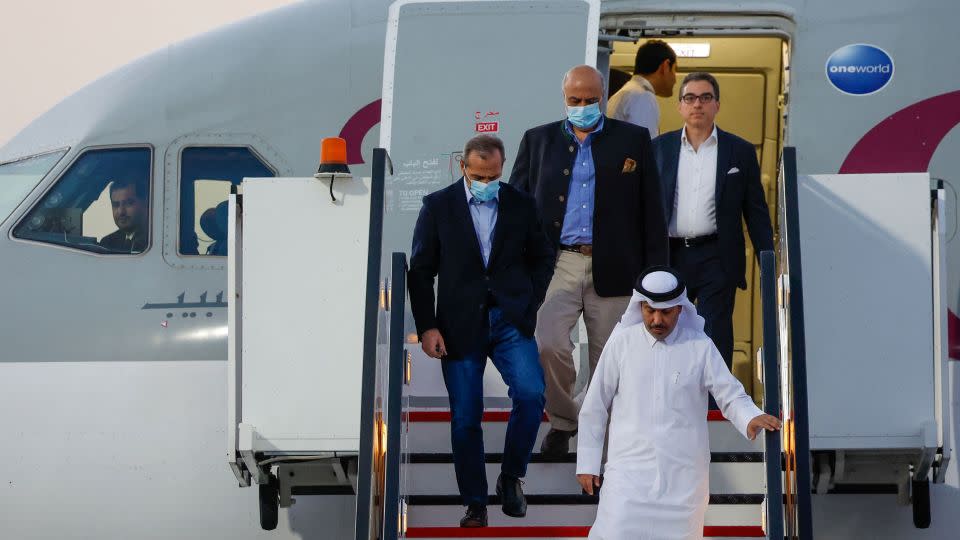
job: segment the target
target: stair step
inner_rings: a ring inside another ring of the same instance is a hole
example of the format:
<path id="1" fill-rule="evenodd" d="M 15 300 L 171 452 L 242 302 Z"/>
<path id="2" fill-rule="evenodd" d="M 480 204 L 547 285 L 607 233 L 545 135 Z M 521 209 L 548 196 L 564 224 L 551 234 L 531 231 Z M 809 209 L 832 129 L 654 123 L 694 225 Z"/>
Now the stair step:
<path id="1" fill-rule="evenodd" d="M 410 423 L 406 447 L 409 452 L 426 453 L 441 453 L 450 451 L 450 410 L 434 409 L 432 410 L 415 410 L 408 413 Z M 710 447 L 713 452 L 740 453 L 762 453 L 763 445 L 761 436 L 752 442 L 745 438 L 727 421 L 716 410 L 708 418 L 708 426 Z M 504 440 L 509 410 L 487 410 L 483 416 L 483 428 L 484 446 L 488 449 L 503 449 Z M 535 448 L 539 449 L 541 441 L 550 428 L 545 420 L 540 427 Z M 576 450 L 576 436 L 571 441 L 570 448 Z"/>
<path id="2" fill-rule="evenodd" d="M 408 527 L 406 534 L 406 538 L 431 539 L 439 540 L 446 538 L 490 538 L 509 539 L 532 538 L 550 538 L 556 540 L 562 540 L 588 537 L 590 527 L 578 526 L 504 526 L 473 529 L 465 529 L 457 527 Z M 705 526 L 704 531 L 704 537 L 715 538 L 719 540 L 741 538 L 762 538 L 766 536 L 760 526 Z"/>
<path id="3" fill-rule="evenodd" d="M 751 462 L 715 462 L 709 467 L 710 490 L 715 493 L 756 493 L 763 492 L 765 488 L 765 471 L 763 463 Z M 411 459 L 411 463 L 405 466 L 407 478 L 403 492 L 414 495 L 440 493 L 456 493 L 458 490 L 453 466 L 449 461 L 441 462 L 433 462 L 434 455 L 428 455 L 429 463 Z M 545 463 L 534 461 L 528 467 L 523 490 L 528 494 L 559 494 L 580 493 L 581 489 L 575 478 L 576 471 L 575 462 L 557 463 Z M 500 471 L 500 464 L 488 460 L 486 466 L 487 483 L 492 491 Z M 424 454 L 418 454 L 410 457 L 424 458 Z"/>
<path id="4" fill-rule="evenodd" d="M 507 516 L 501 512 L 497 499 L 492 499 L 488 508 L 489 524 L 494 527 L 528 526 L 539 527 L 588 527 L 595 521 L 597 507 L 595 503 L 577 504 L 538 504 L 538 500 L 527 497 L 528 501 L 527 515 L 520 519 Z M 417 500 L 410 501 L 407 506 L 407 522 L 409 527 L 433 527 L 456 526 L 463 515 L 464 509 L 457 495 L 446 500 L 437 501 L 445 504 L 417 504 Z M 712 504 L 708 506 L 704 523 L 709 526 L 756 526 L 762 523 L 762 504 L 751 504 L 742 500 L 743 504 Z"/>
<path id="5" fill-rule="evenodd" d="M 589 495 L 580 493 L 572 494 L 532 494 L 526 495 L 527 505 L 596 505 L 599 499 L 599 495 Z M 762 503 L 765 497 L 763 494 L 710 494 L 710 505 L 758 505 Z M 408 505 L 438 506 L 443 505 L 462 505 L 460 495 L 452 494 L 438 495 L 423 494 L 419 495 L 408 495 L 406 498 Z M 496 495 L 489 495 L 489 505 L 501 505 L 500 497 Z"/>
<path id="6" fill-rule="evenodd" d="M 762 463 L 765 455 L 761 452 L 711 452 L 711 463 Z M 453 463 L 453 454 L 440 452 L 409 453 L 409 464 L 430 464 Z M 566 455 L 556 460 L 547 460 L 540 452 L 534 452 L 531 456 L 529 463 L 576 463 L 576 452 L 570 452 Z M 504 453 L 485 453 L 485 463 L 502 463 Z"/>
<path id="7" fill-rule="evenodd" d="M 449 409 L 439 408 L 441 409 L 426 409 L 412 410 L 408 411 L 408 421 L 412 423 L 435 422 L 448 422 L 452 419 Z M 500 410 L 485 410 L 482 416 L 482 422 L 508 422 L 511 410 L 505 409 Z M 711 422 L 720 421 L 727 421 L 723 416 L 721 412 L 716 410 L 707 411 L 707 420 Z M 548 422 L 548 417 L 545 412 L 541 420 L 543 422 Z"/>

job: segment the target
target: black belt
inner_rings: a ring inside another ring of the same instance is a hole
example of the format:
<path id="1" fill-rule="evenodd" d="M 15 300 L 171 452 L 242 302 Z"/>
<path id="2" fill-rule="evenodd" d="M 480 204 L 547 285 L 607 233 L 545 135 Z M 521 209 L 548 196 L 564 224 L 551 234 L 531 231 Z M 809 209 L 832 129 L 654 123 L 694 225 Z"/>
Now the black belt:
<path id="1" fill-rule="evenodd" d="M 592 256 L 592 245 L 588 244 L 582 244 L 570 245 L 560 244 L 560 250 L 567 251 L 577 253 L 587 256 Z"/>
<path id="2" fill-rule="evenodd" d="M 671 237 L 670 242 L 671 246 L 695 247 L 709 243 L 717 240 L 718 236 L 716 233 L 713 234 L 696 237 Z"/>

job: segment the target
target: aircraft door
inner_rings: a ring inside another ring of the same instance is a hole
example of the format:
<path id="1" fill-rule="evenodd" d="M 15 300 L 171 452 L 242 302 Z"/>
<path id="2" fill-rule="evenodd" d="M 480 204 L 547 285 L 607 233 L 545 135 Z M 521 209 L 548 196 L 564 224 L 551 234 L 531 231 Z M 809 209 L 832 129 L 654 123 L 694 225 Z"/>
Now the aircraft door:
<path id="1" fill-rule="evenodd" d="M 503 139 L 506 151 L 503 180 L 508 178 L 521 137 L 526 129 L 564 117 L 561 83 L 564 72 L 577 64 L 596 65 L 599 7 L 598 0 L 563 0 L 552 2 L 518 1 L 501 2 L 475 1 L 399 1 L 391 6 L 386 44 L 380 146 L 388 150 L 396 174 L 387 178 L 384 253 L 409 250 L 412 232 L 424 196 L 461 178 L 456 158 L 468 138 L 479 133 L 490 133 Z"/>
<path id="2" fill-rule="evenodd" d="M 512 1 L 441 1 L 399 0 L 390 7 L 385 49 L 380 136 L 380 146 L 389 152 L 393 172 L 385 178 L 382 275 L 390 275 L 391 252 L 409 252 L 413 230 L 425 196 L 460 180 L 458 157 L 466 141 L 476 134 L 489 133 L 503 140 L 506 157 L 502 178 L 508 180 L 521 138 L 527 129 L 563 118 L 562 77 L 567 70 L 579 64 L 597 65 L 600 0 Z M 413 355 L 410 393 L 413 397 L 445 395 L 436 361 L 417 361 L 424 357 L 416 345 L 406 348 Z M 402 325 L 411 341 L 416 342 L 412 318 L 407 310 Z M 359 522 L 357 538 L 369 538 L 367 525 Z M 489 369 L 487 382 L 492 384 L 497 371 Z M 400 482 L 399 495 L 404 496 L 403 479 L 391 478 Z M 393 537 L 389 526 L 383 538 Z"/>

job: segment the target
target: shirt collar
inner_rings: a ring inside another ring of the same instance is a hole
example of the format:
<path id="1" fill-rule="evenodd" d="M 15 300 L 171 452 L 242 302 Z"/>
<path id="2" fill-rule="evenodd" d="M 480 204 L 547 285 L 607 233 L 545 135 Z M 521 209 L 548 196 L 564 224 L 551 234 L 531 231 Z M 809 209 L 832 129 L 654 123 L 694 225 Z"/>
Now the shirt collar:
<path id="1" fill-rule="evenodd" d="M 641 75 L 637 74 L 631 78 L 643 87 L 647 92 L 654 93 L 654 89 L 651 83 Z"/>
<path id="2" fill-rule="evenodd" d="M 713 128 L 711 134 L 703 143 L 717 143 L 717 127 L 714 122 Z M 686 131 L 686 126 L 683 126 L 681 134 L 681 145 L 687 147 L 691 146 L 688 141 Z"/>
<path id="3" fill-rule="evenodd" d="M 662 342 L 648 331 L 645 324 L 642 324 L 643 333 L 647 342 L 651 348 L 660 343 L 668 345 L 672 345 L 676 342 L 678 334 L 682 331 L 681 330 L 678 325 Z"/>
<path id="4" fill-rule="evenodd" d="M 465 175 L 462 180 L 468 204 L 474 204 L 474 196 L 470 190 L 466 180 Z M 493 201 L 499 202 L 499 191 L 495 195 Z M 485 204 L 478 201 L 477 204 Z"/>
<path id="5" fill-rule="evenodd" d="M 604 127 L 605 119 L 605 115 L 602 114 L 595 129 L 586 136 L 584 143 L 592 140 L 592 137 L 600 133 Z M 576 137 L 570 124 L 569 120 L 563 120 L 563 126 L 567 134 L 572 137 L 576 139 Z"/>

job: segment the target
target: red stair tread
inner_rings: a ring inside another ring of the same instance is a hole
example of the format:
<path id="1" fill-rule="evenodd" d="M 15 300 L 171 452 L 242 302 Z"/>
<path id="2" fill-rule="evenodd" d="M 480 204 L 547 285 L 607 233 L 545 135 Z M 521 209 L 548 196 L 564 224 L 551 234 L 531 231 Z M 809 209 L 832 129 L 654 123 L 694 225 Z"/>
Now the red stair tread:
<path id="1" fill-rule="evenodd" d="M 515 527 L 489 527 L 472 529 L 456 527 L 408 527 L 406 534 L 406 538 L 580 538 L 586 538 L 589 533 L 590 527 L 576 526 L 559 526 L 555 527 L 547 526 L 517 526 Z M 766 537 L 761 526 L 704 526 L 704 537 L 727 537 L 760 538 Z"/>
<path id="2" fill-rule="evenodd" d="M 407 412 L 409 422 L 449 422 L 451 419 L 451 413 L 447 410 L 416 410 Z M 482 421 L 487 422 L 505 422 L 509 420 L 510 411 L 503 410 L 497 411 L 485 411 L 482 417 Z M 708 421 L 726 421 L 721 412 L 717 410 L 709 410 L 707 416 Z M 547 422 L 548 419 L 545 413 L 541 421 Z"/>

